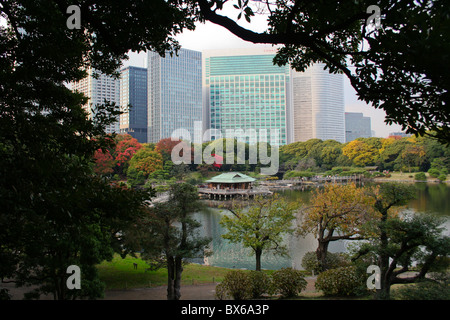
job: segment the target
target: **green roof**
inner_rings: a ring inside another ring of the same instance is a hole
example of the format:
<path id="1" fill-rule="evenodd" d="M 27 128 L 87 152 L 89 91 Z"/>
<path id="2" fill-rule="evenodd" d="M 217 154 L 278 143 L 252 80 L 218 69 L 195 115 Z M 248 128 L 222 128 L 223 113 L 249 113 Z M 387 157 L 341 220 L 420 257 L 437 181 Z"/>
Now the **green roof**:
<path id="1" fill-rule="evenodd" d="M 206 183 L 241 183 L 252 182 L 257 180 L 253 178 L 241 173 L 237 172 L 227 172 L 229 173 L 224 173 L 214 177 L 211 179 L 206 181 Z"/>

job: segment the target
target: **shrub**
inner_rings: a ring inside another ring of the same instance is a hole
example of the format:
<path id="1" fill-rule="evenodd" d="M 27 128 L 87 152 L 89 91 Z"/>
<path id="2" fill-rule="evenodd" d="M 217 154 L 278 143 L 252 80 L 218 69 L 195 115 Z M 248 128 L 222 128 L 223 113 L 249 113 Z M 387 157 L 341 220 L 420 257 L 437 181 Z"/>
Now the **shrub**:
<path id="1" fill-rule="evenodd" d="M 444 174 L 442 174 L 438 176 L 438 179 L 442 182 L 444 182 L 447 178 L 448 177 Z"/>
<path id="2" fill-rule="evenodd" d="M 283 268 L 276 271 L 272 274 L 273 293 L 279 293 L 283 297 L 292 297 L 297 296 L 300 292 L 306 288 L 307 282 L 304 278 L 304 276 L 301 271 L 290 268 Z"/>
<path id="3" fill-rule="evenodd" d="M 406 285 L 398 289 L 393 292 L 393 296 L 395 299 L 406 300 L 450 300 L 450 287 L 448 281 L 442 282 L 438 282 L 427 280 L 419 283 Z"/>
<path id="4" fill-rule="evenodd" d="M 250 280 L 251 286 L 251 297 L 255 299 L 261 297 L 263 294 L 268 293 L 270 294 L 272 290 L 271 285 L 271 280 L 269 276 L 265 273 L 261 271 L 251 271 L 248 275 Z"/>
<path id="5" fill-rule="evenodd" d="M 321 272 L 317 258 L 316 252 L 312 251 L 305 254 L 302 259 L 302 266 L 306 271 L 313 272 L 317 274 Z M 328 252 L 326 260 L 327 269 L 332 269 L 345 266 L 349 264 L 345 255 L 341 253 L 334 253 Z"/>
<path id="6" fill-rule="evenodd" d="M 293 170 L 295 171 L 289 171 L 284 174 L 283 178 L 286 179 L 293 178 L 297 178 L 304 177 L 309 178 L 314 176 L 317 175 L 316 173 L 307 171 L 297 171 Z"/>
<path id="7" fill-rule="evenodd" d="M 429 175 L 434 178 L 436 178 L 440 175 L 440 171 L 438 169 L 432 168 L 428 170 Z"/>
<path id="8" fill-rule="evenodd" d="M 415 176 L 415 180 L 422 181 L 423 181 L 427 180 L 426 176 L 424 172 L 418 172 L 420 173 L 416 173 Z"/>
<path id="9" fill-rule="evenodd" d="M 225 275 L 224 280 L 220 284 L 216 286 L 216 297 L 219 299 L 224 299 L 231 296 L 234 300 L 240 300 L 249 299 L 252 294 L 251 281 L 249 276 L 246 272 L 239 270 L 234 270 L 229 272 Z"/>
<path id="10" fill-rule="evenodd" d="M 341 296 L 356 295 L 361 284 L 364 280 L 357 276 L 356 267 L 352 266 L 342 267 L 325 271 L 318 275 L 315 285 L 315 289 L 322 290 L 325 295 L 332 295 Z"/>

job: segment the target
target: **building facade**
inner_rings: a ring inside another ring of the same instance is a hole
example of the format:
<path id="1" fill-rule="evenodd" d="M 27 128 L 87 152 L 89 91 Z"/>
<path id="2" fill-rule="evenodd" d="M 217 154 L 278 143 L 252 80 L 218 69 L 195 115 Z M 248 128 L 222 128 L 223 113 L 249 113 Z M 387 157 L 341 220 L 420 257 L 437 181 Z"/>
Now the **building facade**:
<path id="1" fill-rule="evenodd" d="M 148 117 L 147 110 L 147 69 L 139 67 L 130 66 L 121 70 L 120 85 L 120 106 L 123 113 L 120 115 L 119 126 L 119 132 L 122 134 L 129 134 L 135 138 L 141 143 L 146 143 L 148 138 L 147 135 L 148 126 L 147 121 Z"/>
<path id="2" fill-rule="evenodd" d="M 305 141 L 315 138 L 323 140 L 330 139 L 345 143 L 345 112 L 343 86 L 343 75 L 339 74 L 330 74 L 328 70 L 324 70 L 325 65 L 321 63 L 311 65 L 305 72 L 292 71 L 292 114 L 290 126 L 292 128 L 293 142 L 300 141 Z"/>
<path id="3" fill-rule="evenodd" d="M 345 112 L 345 124 L 346 142 L 352 141 L 358 138 L 369 138 L 372 136 L 371 123 L 371 117 L 364 117 L 363 113 Z"/>
<path id="4" fill-rule="evenodd" d="M 165 58 L 161 57 L 158 53 L 152 52 L 148 52 L 148 125 L 148 142 L 152 142 L 156 143 L 162 139 L 171 137 L 172 133 L 178 129 L 187 129 L 192 136 L 194 133 L 194 122 L 202 120 L 202 53 L 197 51 L 181 49 L 176 56 L 171 57 L 167 54 Z"/>
<path id="5" fill-rule="evenodd" d="M 115 103 L 118 107 L 120 102 L 119 100 L 120 95 L 119 90 L 120 84 L 120 80 L 97 72 L 91 68 L 89 68 L 87 77 L 79 81 L 72 83 L 72 90 L 81 92 L 90 99 L 88 101 L 84 108 L 91 119 L 95 116 L 96 105 L 104 105 L 105 100 L 111 103 Z M 119 133 L 119 119 L 116 120 L 118 121 L 106 127 L 106 133 Z M 95 78 L 94 73 L 99 76 Z"/>
<path id="6" fill-rule="evenodd" d="M 290 142 L 288 134 L 287 121 L 289 109 L 289 98 L 290 74 L 289 67 L 274 66 L 273 59 L 277 49 L 269 48 L 257 48 L 253 49 L 213 50 L 204 52 L 203 84 L 204 90 L 204 129 L 215 129 L 225 137 L 227 129 L 234 130 L 241 129 L 248 132 L 249 129 L 254 129 L 259 135 L 263 132 L 267 132 L 267 142 L 273 142 L 271 134 L 279 132 L 276 144 L 286 144 Z M 219 138 L 213 132 L 206 140 Z M 247 140 L 246 142 L 252 143 L 256 141 Z"/>

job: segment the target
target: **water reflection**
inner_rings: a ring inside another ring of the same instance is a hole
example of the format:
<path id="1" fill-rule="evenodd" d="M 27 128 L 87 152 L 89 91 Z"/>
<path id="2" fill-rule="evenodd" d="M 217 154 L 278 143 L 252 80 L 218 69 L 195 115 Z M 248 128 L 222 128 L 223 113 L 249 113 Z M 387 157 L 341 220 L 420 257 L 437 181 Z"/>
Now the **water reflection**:
<path id="1" fill-rule="evenodd" d="M 211 208 L 195 214 L 195 219 L 202 223 L 201 235 L 212 238 L 211 247 L 213 254 L 209 257 L 195 262 L 197 262 L 219 267 L 255 269 L 255 259 L 251 249 L 245 248 L 240 244 L 234 244 L 229 242 L 221 237 L 226 232 L 219 222 L 223 215 L 231 214 L 231 212 L 224 208 L 219 208 L 219 204 L 223 205 L 226 203 L 222 202 L 208 202 Z M 429 185 L 425 184 L 416 184 L 417 190 L 417 198 L 408 204 L 406 211 L 419 212 L 425 212 L 446 217 L 450 217 L 450 187 L 444 184 Z M 286 236 L 284 240 L 288 248 L 289 257 L 282 257 L 269 253 L 263 253 L 262 260 L 262 269 L 279 269 L 285 267 L 291 267 L 302 270 L 301 261 L 305 253 L 309 251 L 315 251 L 317 247 L 317 241 L 313 235 L 309 235 L 303 238 L 294 234 Z M 292 190 L 288 190 L 279 192 L 289 200 L 294 201 L 299 201 L 303 203 L 308 203 L 311 193 L 310 191 Z M 329 247 L 329 252 L 344 252 L 349 241 L 341 241 L 332 242 Z M 450 219 L 447 219 L 446 227 L 448 232 L 450 229 Z"/>

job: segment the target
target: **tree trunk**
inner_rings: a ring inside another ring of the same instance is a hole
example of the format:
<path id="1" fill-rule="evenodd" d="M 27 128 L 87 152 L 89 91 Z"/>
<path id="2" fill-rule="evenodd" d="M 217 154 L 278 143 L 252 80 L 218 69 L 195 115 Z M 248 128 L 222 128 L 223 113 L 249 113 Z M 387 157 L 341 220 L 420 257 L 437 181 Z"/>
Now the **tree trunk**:
<path id="1" fill-rule="evenodd" d="M 319 266 L 319 271 L 321 272 L 326 270 L 327 266 L 327 262 L 326 260 L 329 242 L 328 241 L 324 241 L 320 239 L 318 240 L 319 244 L 317 250 L 316 248 L 316 253 L 317 259 Z"/>
<path id="2" fill-rule="evenodd" d="M 385 225 L 387 221 L 387 210 L 382 212 L 382 216 L 380 226 L 380 252 L 378 262 L 380 269 L 381 274 L 380 275 L 380 286 L 381 288 L 377 290 L 377 296 L 376 294 L 377 299 L 382 300 L 386 300 L 390 299 L 390 275 L 388 275 L 389 265 L 389 256 L 387 252 L 388 243 L 388 239 L 387 234 L 385 229 Z"/>
<path id="3" fill-rule="evenodd" d="M 181 280 L 183 268 L 182 265 L 182 257 L 176 257 L 175 260 L 175 270 L 174 289 L 174 300 L 179 300 L 181 296 L 181 290 L 180 292 L 181 286 Z"/>
<path id="4" fill-rule="evenodd" d="M 257 248 L 255 251 L 256 261 L 256 269 L 254 270 L 258 271 L 261 271 L 261 262 L 262 250 L 261 248 Z"/>
<path id="5" fill-rule="evenodd" d="M 173 257 L 169 257 L 168 255 L 167 260 L 168 279 L 167 288 L 167 300 L 175 300 L 174 285 L 175 266 Z"/>

